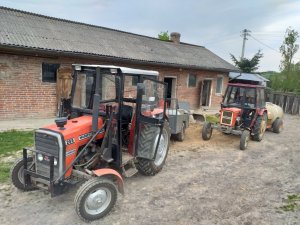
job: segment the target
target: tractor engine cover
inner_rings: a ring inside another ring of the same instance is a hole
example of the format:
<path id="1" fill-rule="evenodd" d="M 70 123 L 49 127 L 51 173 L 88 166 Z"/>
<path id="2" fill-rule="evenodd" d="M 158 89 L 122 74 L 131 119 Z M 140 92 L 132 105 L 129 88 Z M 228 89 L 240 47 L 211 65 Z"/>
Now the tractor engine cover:
<path id="1" fill-rule="evenodd" d="M 63 144 L 63 153 L 57 155 L 62 155 L 65 159 L 65 168 L 67 168 L 69 164 L 73 161 L 77 154 L 79 147 L 84 146 L 89 140 L 92 136 L 92 116 L 87 115 L 83 116 L 69 120 L 67 122 L 63 130 L 55 124 L 48 125 L 38 130 L 47 130 L 54 133 L 59 133 L 63 138 L 64 143 Z M 96 138 L 96 140 L 103 139 L 105 130 L 103 130 Z M 103 124 L 103 120 L 99 118 L 98 121 L 98 128 L 102 127 Z M 71 174 L 71 169 L 66 173 L 65 177 L 69 177 Z M 45 148 L 39 149 L 37 145 L 37 150 L 45 151 Z M 64 159 L 58 159 L 63 161 Z M 36 144 L 38 143 L 36 140 Z"/>
<path id="2" fill-rule="evenodd" d="M 233 127 L 235 126 L 237 117 L 240 116 L 241 110 L 242 109 L 236 108 L 223 108 L 220 112 L 220 124 L 228 126 Z"/>

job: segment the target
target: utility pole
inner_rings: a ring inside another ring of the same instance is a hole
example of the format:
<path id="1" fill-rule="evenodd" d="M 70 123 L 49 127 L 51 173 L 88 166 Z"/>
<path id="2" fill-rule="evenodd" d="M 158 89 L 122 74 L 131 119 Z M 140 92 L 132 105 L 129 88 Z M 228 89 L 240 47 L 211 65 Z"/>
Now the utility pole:
<path id="1" fill-rule="evenodd" d="M 243 37 L 243 43 L 242 50 L 241 59 L 245 58 L 244 57 L 245 47 L 246 40 L 248 40 L 247 37 L 248 36 L 250 36 L 250 32 L 252 31 L 245 29 L 241 31 L 241 34 L 242 32 L 241 37 Z"/>

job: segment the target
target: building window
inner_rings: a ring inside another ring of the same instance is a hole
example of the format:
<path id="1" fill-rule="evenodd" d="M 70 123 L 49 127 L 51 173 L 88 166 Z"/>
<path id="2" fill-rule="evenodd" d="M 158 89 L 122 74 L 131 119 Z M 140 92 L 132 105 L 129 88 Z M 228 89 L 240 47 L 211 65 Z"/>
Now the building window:
<path id="1" fill-rule="evenodd" d="M 190 74 L 188 76 L 188 87 L 196 87 L 196 75 Z"/>
<path id="2" fill-rule="evenodd" d="M 60 64 L 54 64 L 42 63 L 42 81 L 44 82 L 48 82 L 55 83 L 57 78 L 57 69 L 59 68 Z"/>
<path id="3" fill-rule="evenodd" d="M 137 86 L 138 80 L 138 76 L 132 76 L 132 86 Z"/>
<path id="4" fill-rule="evenodd" d="M 218 78 L 217 76 L 216 89 L 216 94 L 221 94 L 222 93 L 223 83 L 223 78 L 224 77 L 220 76 Z"/>

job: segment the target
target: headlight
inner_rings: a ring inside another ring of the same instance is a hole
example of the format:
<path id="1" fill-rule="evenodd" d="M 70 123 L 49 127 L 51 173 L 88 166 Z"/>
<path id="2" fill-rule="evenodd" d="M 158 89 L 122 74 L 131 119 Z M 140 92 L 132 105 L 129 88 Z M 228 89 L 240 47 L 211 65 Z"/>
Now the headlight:
<path id="1" fill-rule="evenodd" d="M 54 159 L 54 165 L 55 167 L 58 163 L 57 159 L 55 157 Z"/>
<path id="2" fill-rule="evenodd" d="M 38 161 L 43 161 L 43 155 L 39 153 L 38 155 L 37 153 L 37 157 Z"/>

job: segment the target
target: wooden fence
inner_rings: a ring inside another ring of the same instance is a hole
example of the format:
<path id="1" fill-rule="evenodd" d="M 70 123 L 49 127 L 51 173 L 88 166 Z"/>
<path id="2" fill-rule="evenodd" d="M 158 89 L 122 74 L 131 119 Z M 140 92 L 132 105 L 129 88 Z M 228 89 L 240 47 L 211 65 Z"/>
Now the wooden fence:
<path id="1" fill-rule="evenodd" d="M 300 115 L 300 96 L 292 93 L 286 93 L 274 92 L 272 93 L 268 93 L 267 96 L 267 101 L 271 102 L 282 107 L 285 113 L 291 114 L 294 115 Z"/>

